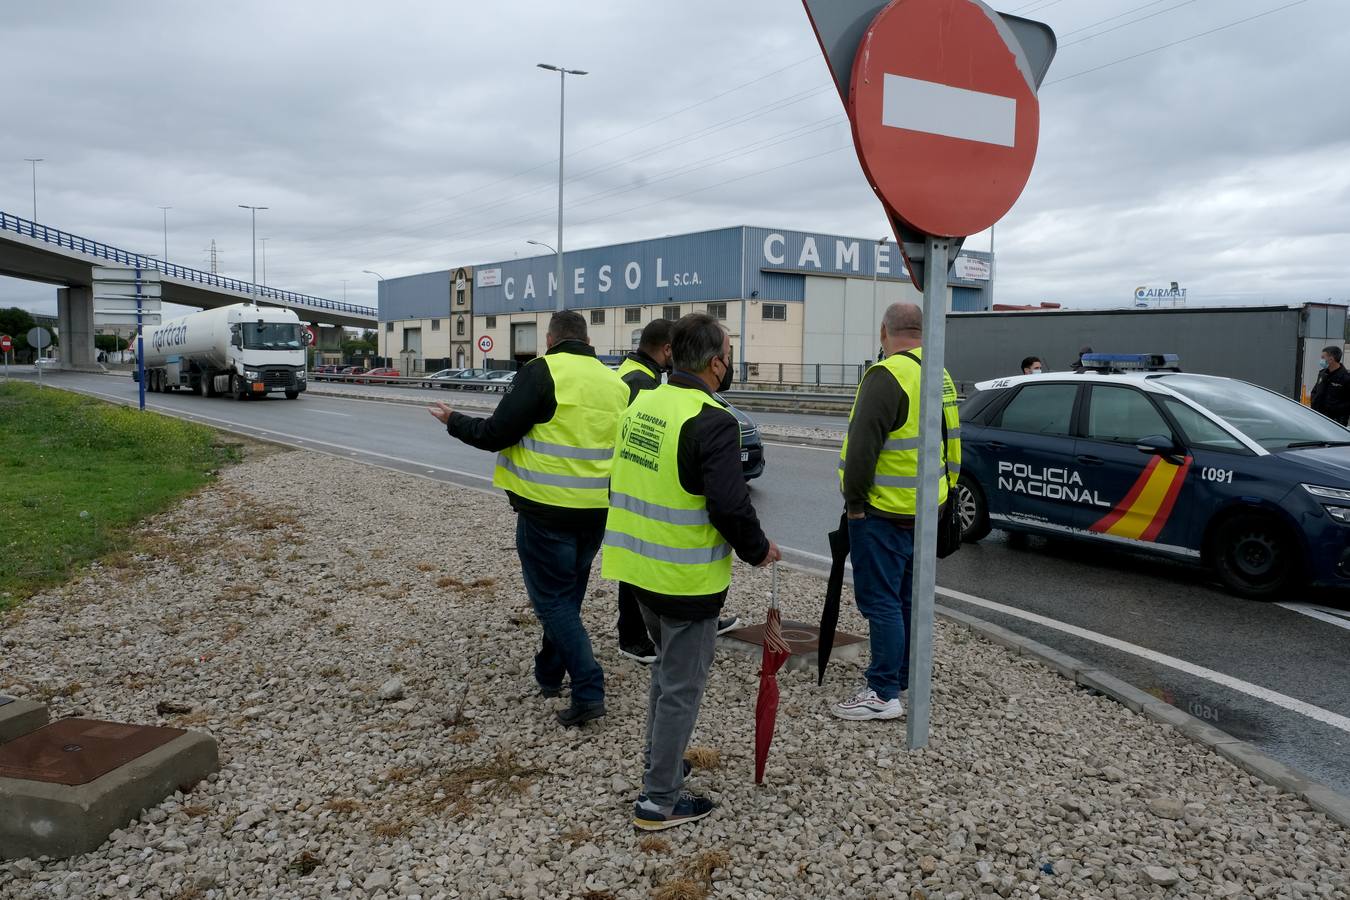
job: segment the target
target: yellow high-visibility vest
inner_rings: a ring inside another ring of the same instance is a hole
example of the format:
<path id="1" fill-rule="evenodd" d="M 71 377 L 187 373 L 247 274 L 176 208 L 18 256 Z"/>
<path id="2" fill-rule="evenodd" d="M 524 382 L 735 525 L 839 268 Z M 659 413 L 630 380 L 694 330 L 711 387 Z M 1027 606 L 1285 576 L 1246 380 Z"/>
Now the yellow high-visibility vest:
<path id="1" fill-rule="evenodd" d="M 680 484 L 678 465 L 679 436 L 683 425 L 710 406 L 729 417 L 733 415 L 705 392 L 664 384 L 653 390 L 641 392 L 623 416 L 610 479 L 610 504 L 603 543 L 602 576 L 665 595 L 700 596 L 718 593 L 729 587 L 732 567 L 731 548 L 710 521 L 705 496 L 687 493 Z"/>
<path id="2" fill-rule="evenodd" d="M 498 454 L 492 484 L 539 504 L 568 508 L 605 508 L 610 466 L 619 419 L 627 404 L 629 390 L 615 373 L 594 357 L 572 353 L 554 353 L 532 360 L 528 365 L 547 365 L 553 380 L 557 412 L 548 422 L 534 425 L 522 440 Z"/>
<path id="3" fill-rule="evenodd" d="M 893 375 L 908 400 L 908 417 L 897 428 L 889 433 L 878 458 L 873 483 L 867 498 L 868 504 L 876 509 L 900 515 L 915 516 L 917 504 L 918 462 L 920 425 L 919 408 L 921 367 L 918 361 L 905 354 L 896 353 L 877 363 Z M 945 439 L 941 444 L 946 475 L 939 485 L 939 504 L 946 503 L 949 487 L 957 483 L 961 464 L 959 401 L 953 381 L 943 369 L 943 417 L 945 425 Z M 846 436 L 841 452 L 838 468 L 841 489 L 849 442 Z M 921 360 L 921 347 L 906 352 Z"/>

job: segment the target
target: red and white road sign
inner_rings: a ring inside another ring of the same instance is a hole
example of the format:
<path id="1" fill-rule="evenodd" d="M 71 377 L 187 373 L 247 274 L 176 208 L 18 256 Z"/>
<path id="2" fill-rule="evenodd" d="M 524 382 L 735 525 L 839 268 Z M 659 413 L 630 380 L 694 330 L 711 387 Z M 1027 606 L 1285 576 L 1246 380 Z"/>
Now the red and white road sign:
<path id="1" fill-rule="evenodd" d="M 854 59 L 848 106 L 858 153 L 867 176 L 884 203 L 903 222 L 925 234 L 948 237 L 967 237 L 993 225 L 1012 207 L 1029 178 L 1038 146 L 1039 105 L 1032 73 L 1020 46 L 998 15 L 976 0 L 894 0 L 877 15 L 865 34 Z"/>
<path id="2" fill-rule="evenodd" d="M 9 352 L 12 348 L 13 344 L 10 335 L 0 335 L 0 352 Z"/>
<path id="3" fill-rule="evenodd" d="M 314 327 L 309 325 L 304 325 L 306 346 L 313 346 L 316 344 L 317 338 L 316 332 Z"/>
<path id="4" fill-rule="evenodd" d="M 488 335 L 484 335 L 478 339 L 477 345 L 481 352 L 488 353 L 493 349 L 494 345 L 493 339 Z"/>

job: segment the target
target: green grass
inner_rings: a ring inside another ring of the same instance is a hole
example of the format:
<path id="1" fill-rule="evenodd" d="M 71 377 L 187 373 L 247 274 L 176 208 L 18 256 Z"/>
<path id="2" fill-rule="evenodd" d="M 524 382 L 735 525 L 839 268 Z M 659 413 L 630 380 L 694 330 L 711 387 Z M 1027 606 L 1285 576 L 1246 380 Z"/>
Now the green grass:
<path id="1" fill-rule="evenodd" d="M 103 555 L 131 546 L 135 525 L 210 480 L 212 472 L 231 457 L 229 449 L 216 445 L 216 433 L 209 428 L 161 415 L 108 404 L 83 396 L 24 383 L 0 383 L 0 612 L 43 589 L 67 580 L 80 566 Z"/>

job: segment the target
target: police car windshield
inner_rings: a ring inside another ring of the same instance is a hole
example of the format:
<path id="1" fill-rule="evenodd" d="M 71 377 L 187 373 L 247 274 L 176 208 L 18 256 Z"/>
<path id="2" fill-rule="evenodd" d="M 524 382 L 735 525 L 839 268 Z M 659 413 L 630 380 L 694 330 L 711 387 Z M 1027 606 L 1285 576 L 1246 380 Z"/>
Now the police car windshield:
<path id="1" fill-rule="evenodd" d="M 1156 376 L 1158 380 L 1174 391 L 1194 401 L 1214 415 L 1223 419 L 1267 450 L 1283 450 L 1295 446 L 1323 446 L 1329 444 L 1344 444 L 1350 437 L 1350 432 L 1336 423 L 1298 403 L 1265 389 L 1238 380 L 1204 378 L 1181 374 Z"/>
<path id="2" fill-rule="evenodd" d="M 275 350 L 282 349 L 301 349 L 301 345 L 298 325 L 285 323 L 245 323 L 243 329 L 244 345 L 245 349 Z"/>

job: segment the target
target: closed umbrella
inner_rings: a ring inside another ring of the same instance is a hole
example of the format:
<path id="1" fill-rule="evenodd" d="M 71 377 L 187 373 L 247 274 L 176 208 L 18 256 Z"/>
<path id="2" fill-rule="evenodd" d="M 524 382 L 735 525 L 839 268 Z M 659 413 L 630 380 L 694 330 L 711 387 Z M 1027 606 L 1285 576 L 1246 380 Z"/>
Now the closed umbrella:
<path id="1" fill-rule="evenodd" d="M 818 669 L 818 686 L 823 684 L 823 678 L 830 656 L 837 629 L 845 565 L 850 549 L 847 518 L 845 514 L 841 516 L 839 528 L 828 535 L 832 561 L 819 630 Z"/>
<path id="2" fill-rule="evenodd" d="M 759 688 L 755 708 L 755 784 L 762 784 L 769 749 L 772 741 L 780 695 L 776 674 L 791 654 L 791 649 L 782 635 L 781 614 L 776 597 L 777 583 L 777 573 L 776 564 L 772 564 L 770 604 L 767 614 L 763 638 L 762 659 Z"/>

